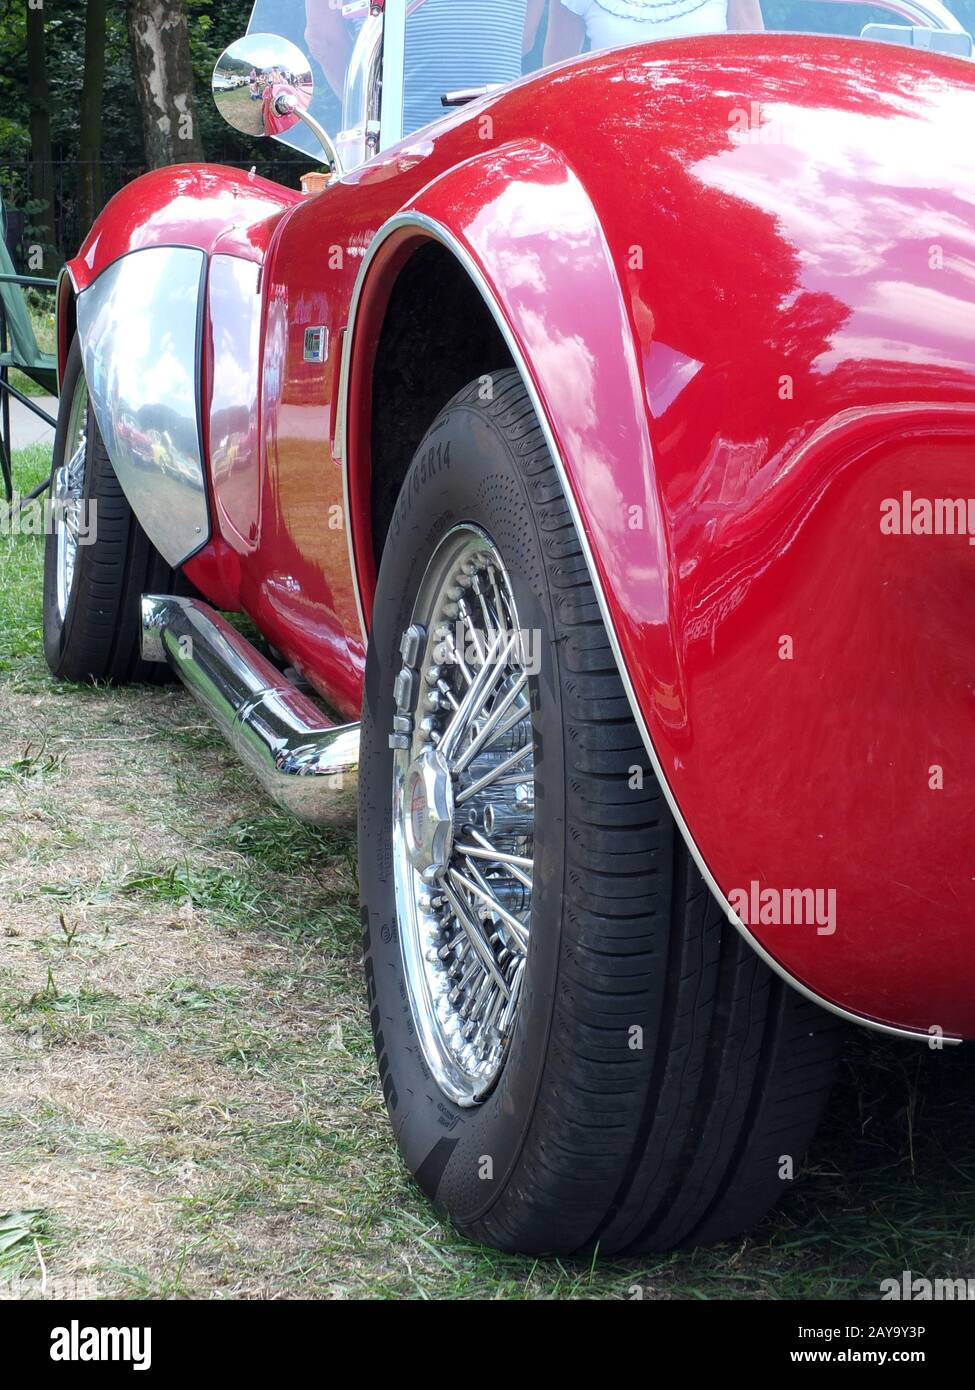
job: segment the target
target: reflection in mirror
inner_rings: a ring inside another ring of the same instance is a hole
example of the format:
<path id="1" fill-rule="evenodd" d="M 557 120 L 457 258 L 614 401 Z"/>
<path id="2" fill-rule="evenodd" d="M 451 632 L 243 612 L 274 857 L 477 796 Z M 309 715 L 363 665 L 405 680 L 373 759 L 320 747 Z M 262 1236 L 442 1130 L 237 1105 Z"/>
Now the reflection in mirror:
<path id="1" fill-rule="evenodd" d="M 313 94 L 313 81 L 309 62 L 297 46 L 277 35 L 256 33 L 244 36 L 226 49 L 215 66 L 212 79 L 213 97 L 219 113 L 231 126 L 249 136 L 279 135 L 293 127 L 300 120 L 296 111 L 284 109 L 293 102 L 305 111 L 309 107 Z"/>

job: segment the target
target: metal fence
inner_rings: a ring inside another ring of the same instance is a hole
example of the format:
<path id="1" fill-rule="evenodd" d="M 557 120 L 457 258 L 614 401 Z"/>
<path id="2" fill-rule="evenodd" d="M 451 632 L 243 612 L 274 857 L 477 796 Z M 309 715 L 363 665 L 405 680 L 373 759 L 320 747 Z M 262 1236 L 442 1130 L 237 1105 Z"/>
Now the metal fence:
<path id="1" fill-rule="evenodd" d="M 31 193 L 32 181 L 37 175 L 36 167 L 26 162 L 0 165 L 0 192 L 6 211 L 6 237 L 8 248 L 18 268 L 26 270 L 43 268 L 29 265 L 28 252 L 36 217 L 36 203 Z M 82 169 L 78 160 L 56 160 L 42 167 L 54 212 L 55 244 L 60 262 L 73 256 L 88 230 L 82 223 L 79 195 Z M 243 161 L 219 161 L 230 166 L 245 169 L 256 168 L 260 175 L 294 188 L 298 188 L 300 174 L 308 169 L 308 160 L 297 155 L 292 158 Z M 105 203 L 124 186 L 146 171 L 146 164 L 104 160 L 98 163 L 101 182 L 101 203 Z M 57 268 L 44 265 L 43 273 L 50 274 Z"/>

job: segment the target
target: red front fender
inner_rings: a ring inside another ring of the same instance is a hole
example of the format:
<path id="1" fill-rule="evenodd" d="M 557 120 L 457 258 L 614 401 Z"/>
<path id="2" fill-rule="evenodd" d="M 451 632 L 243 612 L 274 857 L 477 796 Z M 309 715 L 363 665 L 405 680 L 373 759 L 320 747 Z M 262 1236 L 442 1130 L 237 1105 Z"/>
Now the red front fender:
<path id="1" fill-rule="evenodd" d="M 143 175 L 121 189 L 100 213 L 77 254 L 66 266 L 75 294 L 80 294 L 113 262 L 132 251 L 152 246 L 194 246 L 210 254 L 217 250 L 249 260 L 262 261 L 281 214 L 303 198 L 301 194 L 254 175 L 224 166 L 192 164 L 168 166 Z M 60 367 L 62 371 L 71 335 L 59 331 Z M 66 294 L 59 295 L 59 322 L 67 322 L 69 307 Z"/>

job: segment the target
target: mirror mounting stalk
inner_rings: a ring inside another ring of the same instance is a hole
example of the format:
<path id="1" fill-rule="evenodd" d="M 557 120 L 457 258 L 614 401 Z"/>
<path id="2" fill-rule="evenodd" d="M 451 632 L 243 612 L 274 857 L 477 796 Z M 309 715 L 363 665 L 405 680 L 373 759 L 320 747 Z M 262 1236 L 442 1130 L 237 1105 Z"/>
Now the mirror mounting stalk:
<path id="1" fill-rule="evenodd" d="M 343 173 L 342 163 L 335 144 L 320 123 L 305 110 L 290 93 L 282 93 L 276 99 L 274 105 L 278 114 L 282 116 L 294 115 L 311 130 L 323 148 L 332 173 L 337 177 Z"/>

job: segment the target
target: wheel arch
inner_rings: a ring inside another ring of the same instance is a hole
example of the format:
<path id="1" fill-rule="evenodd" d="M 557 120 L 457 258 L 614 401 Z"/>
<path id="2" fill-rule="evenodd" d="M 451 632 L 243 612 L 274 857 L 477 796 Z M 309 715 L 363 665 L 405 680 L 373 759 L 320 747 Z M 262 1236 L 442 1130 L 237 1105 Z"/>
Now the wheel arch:
<path id="1" fill-rule="evenodd" d="M 354 386 L 349 403 L 359 437 L 347 471 L 355 533 L 356 579 L 363 615 L 368 623 L 376 572 L 398 492 L 417 447 L 442 406 L 473 379 L 514 365 L 514 359 L 494 314 L 455 251 L 423 225 L 404 224 L 399 235 L 391 234 L 382 261 L 368 281 L 357 315 L 356 331 L 369 346 L 352 364 Z"/>
<path id="2" fill-rule="evenodd" d="M 63 268 L 58 278 L 56 294 L 56 338 L 58 383 L 59 389 L 64 377 L 69 349 L 77 329 L 76 292 L 68 270 Z"/>
<path id="3" fill-rule="evenodd" d="M 675 655 L 667 621 L 670 565 L 658 501 L 640 363 L 628 306 L 596 210 L 583 183 L 561 154 L 537 139 L 513 141 L 454 167 L 434 180 L 379 228 L 367 249 L 354 287 L 343 345 L 335 431 L 336 453 L 343 463 L 353 571 L 366 635 L 375 576 L 372 491 L 405 474 L 413 450 L 381 433 L 384 388 L 406 371 L 406 353 L 422 349 L 410 372 L 415 389 L 408 400 L 414 448 L 445 401 L 483 369 L 515 366 L 524 380 L 562 474 L 600 597 L 618 588 L 592 551 L 592 538 L 606 535 L 607 515 L 594 527 L 590 505 L 602 490 L 587 478 L 586 463 L 599 463 L 603 481 L 624 456 L 646 483 L 645 505 L 651 522 L 640 546 L 653 545 L 656 562 L 647 570 L 656 592 L 650 606 L 665 617 L 654 665 L 674 681 Z M 450 325 L 463 327 L 457 371 L 429 346 L 450 295 Z M 405 307 L 412 287 L 434 286 L 437 277 L 419 272 L 417 256 L 430 258 L 448 277 L 436 296 Z M 600 457 L 600 406 L 615 421 L 614 450 Z M 619 512 L 610 524 L 625 549 L 627 528 Z M 596 362 L 604 364 L 600 376 L 609 393 L 594 381 Z M 408 316 L 413 318 L 413 329 L 396 341 Z"/>

